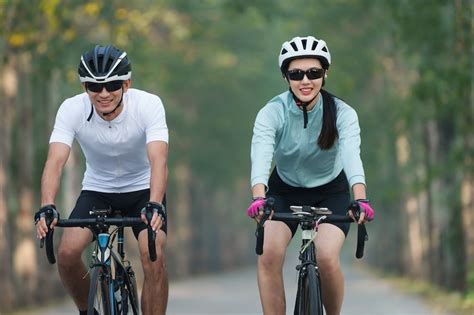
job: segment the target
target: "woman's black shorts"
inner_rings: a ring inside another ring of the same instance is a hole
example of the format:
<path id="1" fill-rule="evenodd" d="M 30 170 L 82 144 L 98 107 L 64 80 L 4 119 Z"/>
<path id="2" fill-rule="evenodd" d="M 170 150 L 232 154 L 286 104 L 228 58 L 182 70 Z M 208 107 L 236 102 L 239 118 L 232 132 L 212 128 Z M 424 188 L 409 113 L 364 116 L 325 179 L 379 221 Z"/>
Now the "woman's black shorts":
<path id="1" fill-rule="evenodd" d="M 149 200 L 150 193 L 149 189 L 124 193 L 106 193 L 87 190 L 83 190 L 77 200 L 76 204 L 69 217 L 70 218 L 90 218 L 91 216 L 88 212 L 94 209 L 110 209 L 114 212 L 118 213 L 123 216 L 132 217 L 141 217 L 141 210 Z M 148 226 L 144 223 L 132 227 L 135 236 L 138 240 L 138 234 Z M 166 219 L 164 223 L 160 229 L 167 233 Z M 164 197 L 163 204 L 166 208 L 166 197 Z"/>
<path id="2" fill-rule="evenodd" d="M 331 210 L 334 214 L 341 215 L 346 215 L 348 207 L 350 203 L 350 197 L 349 184 L 343 171 L 333 180 L 326 184 L 312 188 L 308 188 L 294 187 L 287 184 L 282 180 L 278 174 L 276 167 L 269 178 L 267 197 L 273 197 L 275 200 L 275 212 L 286 213 L 291 213 L 290 206 L 295 205 L 299 206 L 306 205 L 317 207 L 326 207 Z M 330 223 L 337 226 L 347 235 L 349 231 L 350 223 Z M 285 222 L 291 230 L 293 237 L 298 227 L 298 223 L 285 221 Z"/>

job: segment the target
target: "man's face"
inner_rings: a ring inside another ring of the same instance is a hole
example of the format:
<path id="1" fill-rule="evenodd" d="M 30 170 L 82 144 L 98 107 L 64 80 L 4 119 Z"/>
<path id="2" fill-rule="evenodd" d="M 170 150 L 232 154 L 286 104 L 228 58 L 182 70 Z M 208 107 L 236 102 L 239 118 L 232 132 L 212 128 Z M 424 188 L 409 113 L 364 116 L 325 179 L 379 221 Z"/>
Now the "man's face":
<path id="1" fill-rule="evenodd" d="M 106 83 L 93 83 L 85 82 L 84 87 L 89 96 L 91 102 L 95 108 L 98 113 L 108 113 L 114 110 L 122 99 L 123 94 L 127 91 L 131 84 L 131 79 L 123 81 L 114 81 Z"/>

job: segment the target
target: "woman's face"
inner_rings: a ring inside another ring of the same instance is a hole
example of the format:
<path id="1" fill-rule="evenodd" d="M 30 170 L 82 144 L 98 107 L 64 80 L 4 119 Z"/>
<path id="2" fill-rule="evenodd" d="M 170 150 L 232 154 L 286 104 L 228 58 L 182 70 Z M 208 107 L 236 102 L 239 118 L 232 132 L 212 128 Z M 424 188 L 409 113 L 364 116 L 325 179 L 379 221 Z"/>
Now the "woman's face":
<path id="1" fill-rule="evenodd" d="M 294 72 L 298 70 L 307 71 L 311 69 L 316 71 L 320 73 L 322 70 L 322 77 L 314 79 L 309 79 L 307 73 L 303 76 L 302 80 L 292 80 L 288 74 L 285 75 L 289 83 L 291 89 L 298 99 L 304 102 L 308 102 L 314 99 L 318 94 L 322 86 L 324 74 L 325 72 L 322 67 L 321 63 L 318 59 L 310 58 L 305 58 L 303 59 L 298 59 L 291 61 L 288 68 L 288 72 Z M 311 103 L 316 103 L 316 99 Z"/>

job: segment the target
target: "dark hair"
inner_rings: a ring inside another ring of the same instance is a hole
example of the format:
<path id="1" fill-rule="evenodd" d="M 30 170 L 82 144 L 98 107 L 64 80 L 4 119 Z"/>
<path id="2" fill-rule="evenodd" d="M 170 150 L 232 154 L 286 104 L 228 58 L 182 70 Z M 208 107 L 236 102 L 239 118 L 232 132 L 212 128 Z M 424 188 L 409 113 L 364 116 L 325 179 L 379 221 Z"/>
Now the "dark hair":
<path id="1" fill-rule="evenodd" d="M 334 144 L 339 135 L 338 136 L 338 132 L 336 123 L 337 119 L 337 110 L 335 102 L 335 96 L 323 89 L 321 89 L 320 92 L 323 98 L 323 120 L 321 132 L 318 138 L 317 143 L 322 150 L 329 150 Z"/>

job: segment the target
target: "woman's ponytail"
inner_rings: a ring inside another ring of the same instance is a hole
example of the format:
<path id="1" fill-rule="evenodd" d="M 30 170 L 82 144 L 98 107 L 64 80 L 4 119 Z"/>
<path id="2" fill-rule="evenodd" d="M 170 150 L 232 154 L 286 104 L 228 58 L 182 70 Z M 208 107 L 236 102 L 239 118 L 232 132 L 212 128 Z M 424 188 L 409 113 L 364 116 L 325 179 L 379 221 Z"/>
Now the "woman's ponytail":
<path id="1" fill-rule="evenodd" d="M 338 132 L 336 123 L 337 117 L 337 108 L 335 102 L 334 96 L 321 88 L 320 92 L 323 98 L 323 111 L 322 128 L 317 143 L 322 150 L 329 150 L 334 144 L 338 136 Z"/>

